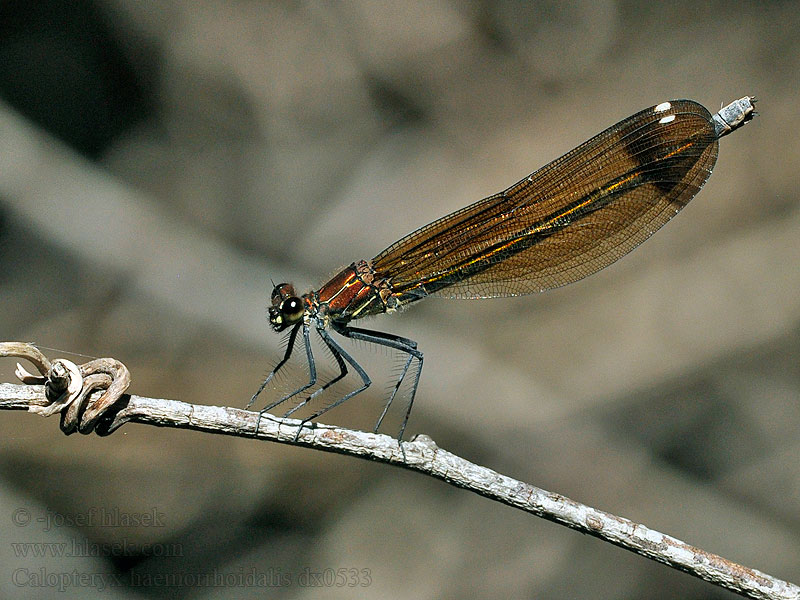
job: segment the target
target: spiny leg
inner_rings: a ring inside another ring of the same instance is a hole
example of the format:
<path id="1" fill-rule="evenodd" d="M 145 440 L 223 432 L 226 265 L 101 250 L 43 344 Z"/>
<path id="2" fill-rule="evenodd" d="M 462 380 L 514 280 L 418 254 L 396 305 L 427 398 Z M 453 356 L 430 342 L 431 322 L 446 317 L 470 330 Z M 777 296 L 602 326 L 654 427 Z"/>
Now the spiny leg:
<path id="1" fill-rule="evenodd" d="M 408 422 L 420 379 L 423 362 L 423 357 L 421 351 L 418 356 L 418 366 L 406 411 L 398 436 L 398 441 L 401 442 Z M 405 375 L 411 362 L 410 356 L 405 370 L 400 379 L 392 396 L 392 400 L 400 385 L 400 383 Z M 380 425 L 380 419 L 375 428 L 377 429 Z M 391 398 L 384 412 L 385 413 L 391 401 Z"/>
<path id="2" fill-rule="evenodd" d="M 331 386 L 347 375 L 348 371 L 346 364 L 341 355 L 335 347 L 331 345 L 326 337 L 321 336 L 323 341 L 331 351 L 331 352 L 339 367 L 340 373 L 335 377 L 316 390 L 307 398 L 284 414 L 284 417 L 288 417 L 302 407 L 307 404 Z"/>
<path id="3" fill-rule="evenodd" d="M 418 368 L 414 377 L 414 382 L 411 390 L 409 403 L 398 436 L 398 441 L 402 439 L 410 414 L 421 374 L 423 359 L 423 353 L 417 349 L 417 344 L 413 340 L 377 331 L 341 326 L 335 328 L 337 332 L 347 337 L 377 344 L 396 349 L 406 353 L 408 357 L 396 382 L 393 390 L 373 430 L 377 432 L 391 405 L 415 357 L 418 361 Z"/>
<path id="4" fill-rule="evenodd" d="M 297 440 L 303 427 L 307 423 L 317 418 L 332 409 L 335 408 L 366 389 L 372 384 L 371 380 L 361 365 L 346 352 L 323 328 L 319 327 L 317 330 L 323 340 L 333 353 L 336 356 L 350 364 L 362 379 L 362 386 L 348 393 L 344 396 L 336 401 L 302 420 L 295 437 L 295 441 Z"/>
<path id="5" fill-rule="evenodd" d="M 293 351 L 297 335 L 302 323 L 298 323 L 291 331 L 288 338 L 287 347 L 283 359 L 276 365 L 263 382 L 247 404 L 246 409 L 249 409 L 254 403 L 257 398 L 277 373 L 289 359 Z"/>
<path id="6" fill-rule="evenodd" d="M 266 406 L 260 413 L 268 412 L 285 401 L 315 385 L 317 380 L 316 368 L 310 342 L 309 329 L 307 323 L 302 323 L 304 345 L 305 345 L 309 370 L 309 382 L 291 393 L 284 396 L 278 400 Z"/>

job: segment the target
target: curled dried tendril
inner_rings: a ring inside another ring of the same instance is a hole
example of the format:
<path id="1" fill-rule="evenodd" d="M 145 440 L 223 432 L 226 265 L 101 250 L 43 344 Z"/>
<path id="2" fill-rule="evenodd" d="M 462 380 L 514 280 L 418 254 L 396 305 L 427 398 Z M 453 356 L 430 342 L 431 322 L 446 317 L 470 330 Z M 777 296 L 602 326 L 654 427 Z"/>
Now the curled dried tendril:
<path id="1" fill-rule="evenodd" d="M 31 385 L 44 385 L 47 404 L 31 403 L 28 411 L 47 416 L 61 412 L 61 429 L 68 434 L 75 432 L 90 433 L 110 408 L 114 406 L 130 385 L 130 374 L 124 364 L 112 358 L 95 359 L 79 366 L 73 362 L 65 359 L 49 360 L 34 344 L 19 342 L 1 342 L 0 347 L 0 357 L 23 357 L 35 365 L 40 374 L 35 376 L 18 363 L 14 374 L 24 383 Z M 106 390 L 98 397 L 92 393 L 99 390 Z"/>

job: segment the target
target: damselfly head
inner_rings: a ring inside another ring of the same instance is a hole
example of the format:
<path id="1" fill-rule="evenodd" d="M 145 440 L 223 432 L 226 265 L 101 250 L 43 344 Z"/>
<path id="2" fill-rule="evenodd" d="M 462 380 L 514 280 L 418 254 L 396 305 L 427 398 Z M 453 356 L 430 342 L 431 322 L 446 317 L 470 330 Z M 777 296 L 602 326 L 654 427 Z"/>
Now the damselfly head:
<path id="1" fill-rule="evenodd" d="M 271 297 L 272 306 L 269 309 L 269 320 L 272 327 L 275 331 L 281 331 L 292 325 L 296 324 L 302 319 L 304 312 L 304 305 L 302 299 L 296 296 L 293 286 L 287 283 L 282 283 L 274 287 Z"/>

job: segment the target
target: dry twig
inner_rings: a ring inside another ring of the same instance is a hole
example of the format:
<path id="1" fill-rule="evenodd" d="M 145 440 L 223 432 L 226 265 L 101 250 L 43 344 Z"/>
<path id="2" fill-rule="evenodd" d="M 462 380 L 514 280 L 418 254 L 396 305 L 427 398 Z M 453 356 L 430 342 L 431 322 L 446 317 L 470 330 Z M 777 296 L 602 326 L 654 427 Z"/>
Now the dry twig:
<path id="1" fill-rule="evenodd" d="M 422 434 L 400 448 L 397 440 L 384 435 L 351 430 L 321 424 L 307 425 L 298 433 L 299 421 L 233 408 L 190 404 L 178 401 L 124 395 L 102 415 L 96 412 L 91 422 L 98 434 L 107 435 L 127 422 L 191 429 L 204 432 L 260 439 L 308 447 L 387 463 L 424 473 L 445 482 L 593 536 L 750 598 L 776 600 L 800 599 L 800 587 L 710 553 L 624 518 L 592 508 L 555 493 L 549 492 L 475 464 L 439 448 L 431 438 Z M 53 405 L 42 386 L 0 384 L 0 409 L 25 410 L 47 414 Z M 99 386 L 95 380 L 91 386 L 112 388 L 114 378 L 108 375 L 109 370 L 119 374 L 121 364 L 111 359 L 100 359 L 115 363 L 113 369 L 109 367 Z M 89 390 L 82 401 L 95 408 L 109 393 Z M 42 354 L 40 359 L 34 354 L 30 359 L 42 371 L 53 367 Z M 61 405 L 67 415 L 72 408 L 75 423 L 80 410 L 74 402 Z M 94 369 L 87 364 L 79 368 L 88 380 Z M 0 356 L 19 355 L 3 353 L 4 344 L 0 344 Z M 90 430 L 81 422 L 80 430 L 86 434 Z"/>

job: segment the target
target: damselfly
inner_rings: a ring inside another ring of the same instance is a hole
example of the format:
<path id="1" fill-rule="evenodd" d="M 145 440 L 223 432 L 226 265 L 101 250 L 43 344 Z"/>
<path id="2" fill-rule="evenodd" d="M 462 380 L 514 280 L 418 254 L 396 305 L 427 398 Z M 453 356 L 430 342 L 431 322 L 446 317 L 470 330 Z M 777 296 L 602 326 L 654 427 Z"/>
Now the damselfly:
<path id="1" fill-rule="evenodd" d="M 701 105 L 688 99 L 664 102 L 626 118 L 508 188 L 416 230 L 368 261 L 361 260 L 346 267 L 318 290 L 298 296 L 290 283 L 277 284 L 272 291 L 269 320 L 275 332 L 290 329 L 285 354 L 252 397 L 248 409 L 290 357 L 301 335 L 309 370 L 309 382 L 264 407 L 263 413 L 317 386 L 317 371 L 309 335 L 316 331 L 336 362 L 339 372 L 284 414 L 289 416 L 346 376 L 349 365 L 360 377 L 361 385 L 303 419 L 301 426 L 367 389 L 372 381 L 362 366 L 328 332 L 394 349 L 404 356 L 402 369 L 374 429 L 378 430 L 415 360 L 409 396 L 398 438 L 402 439 L 420 378 L 423 356 L 414 341 L 399 336 L 350 326 L 350 321 L 395 310 L 430 295 L 454 298 L 485 298 L 524 295 L 559 287 L 593 274 L 631 251 L 680 211 L 698 192 L 712 172 L 718 153 L 718 140 L 754 117 L 754 98 L 744 96 L 713 115 Z"/>

